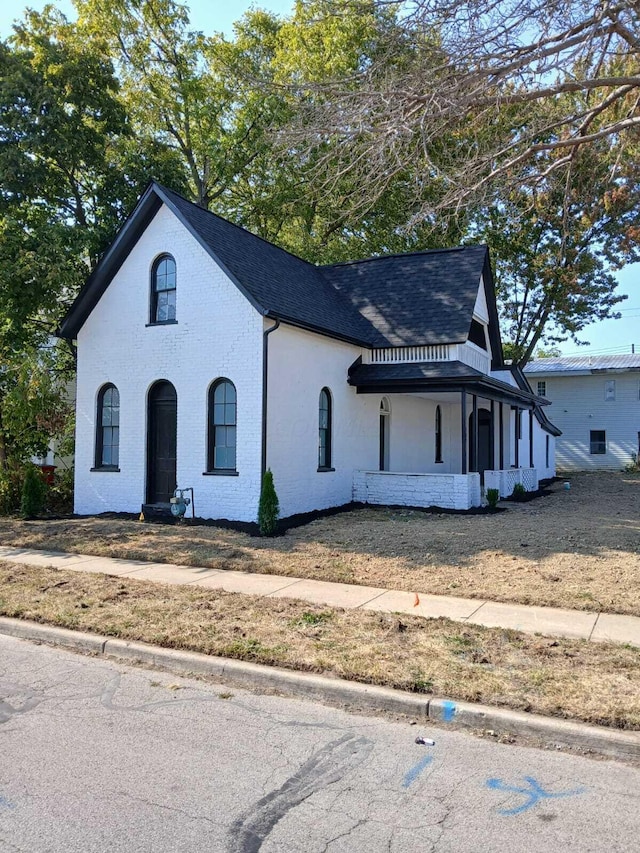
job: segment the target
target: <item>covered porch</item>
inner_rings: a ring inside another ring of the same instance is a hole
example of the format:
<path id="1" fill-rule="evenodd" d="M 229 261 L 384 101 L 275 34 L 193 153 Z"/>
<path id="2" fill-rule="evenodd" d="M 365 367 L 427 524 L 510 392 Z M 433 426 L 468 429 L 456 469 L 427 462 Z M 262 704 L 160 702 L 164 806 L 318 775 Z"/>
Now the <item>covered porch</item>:
<path id="1" fill-rule="evenodd" d="M 509 497 L 518 482 L 528 491 L 536 491 L 542 474 L 536 466 L 534 434 L 535 422 L 534 410 L 540 399 L 529 391 L 517 387 L 509 371 L 501 370 L 504 379 L 482 373 L 460 362 L 438 363 L 357 365 L 350 370 L 349 381 L 359 393 L 380 396 L 379 433 L 379 463 L 376 470 L 357 470 L 353 477 L 353 500 L 363 503 L 467 509 L 480 506 L 486 489 L 497 488 L 501 497 Z"/>

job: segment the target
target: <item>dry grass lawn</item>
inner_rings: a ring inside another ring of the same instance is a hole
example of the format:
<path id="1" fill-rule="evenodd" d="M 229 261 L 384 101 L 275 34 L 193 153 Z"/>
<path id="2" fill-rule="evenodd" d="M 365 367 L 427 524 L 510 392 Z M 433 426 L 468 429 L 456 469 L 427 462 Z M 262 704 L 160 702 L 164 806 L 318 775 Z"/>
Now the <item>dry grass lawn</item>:
<path id="1" fill-rule="evenodd" d="M 185 525 L 169 526 L 144 524 L 130 520 L 102 518 L 26 522 L 16 519 L 0 519 L 0 544 L 38 548 L 319 579 L 438 594 L 640 615 L 640 474 L 606 473 L 572 474 L 570 492 L 555 483 L 549 495 L 525 504 L 509 503 L 506 511 L 493 515 L 474 516 L 419 513 L 415 511 L 365 508 L 315 521 L 275 539 L 261 539 L 214 527 Z"/>
<path id="2" fill-rule="evenodd" d="M 379 684 L 624 728 L 640 728 L 640 656 L 637 650 L 618 645 L 534 637 L 500 629 L 491 629 L 417 617 L 323 608 L 291 599 L 271 599 L 186 587 L 177 587 L 115 577 L 0 563 L 0 614 L 161 645 L 333 675 L 362 682 Z"/>

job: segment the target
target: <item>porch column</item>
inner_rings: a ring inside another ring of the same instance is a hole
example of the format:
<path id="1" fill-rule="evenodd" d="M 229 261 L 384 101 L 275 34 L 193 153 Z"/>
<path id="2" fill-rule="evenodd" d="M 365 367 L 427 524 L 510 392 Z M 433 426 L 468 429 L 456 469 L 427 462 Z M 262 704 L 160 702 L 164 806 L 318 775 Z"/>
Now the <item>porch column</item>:
<path id="1" fill-rule="evenodd" d="M 491 434 L 490 457 L 489 461 L 491 470 L 495 470 L 495 405 L 494 400 L 490 400 L 490 414 Z"/>
<path id="2" fill-rule="evenodd" d="M 519 469 L 519 435 L 520 417 L 521 417 L 519 408 L 515 406 L 515 426 L 514 430 L 515 440 L 515 448 L 514 467 Z"/>
<path id="3" fill-rule="evenodd" d="M 472 397 L 472 412 L 473 434 L 473 442 L 472 451 L 473 459 L 469 469 L 473 471 L 478 471 L 479 453 L 478 416 L 477 395 L 473 394 Z"/>
<path id="4" fill-rule="evenodd" d="M 533 468 L 534 466 L 533 437 L 533 410 L 529 410 L 529 467 Z"/>
<path id="5" fill-rule="evenodd" d="M 467 474 L 467 428 L 466 405 L 466 391 L 462 389 L 461 394 L 461 474 Z"/>
<path id="6" fill-rule="evenodd" d="M 500 402 L 499 407 L 499 470 L 504 470 L 504 423 L 503 406 L 503 402 Z"/>

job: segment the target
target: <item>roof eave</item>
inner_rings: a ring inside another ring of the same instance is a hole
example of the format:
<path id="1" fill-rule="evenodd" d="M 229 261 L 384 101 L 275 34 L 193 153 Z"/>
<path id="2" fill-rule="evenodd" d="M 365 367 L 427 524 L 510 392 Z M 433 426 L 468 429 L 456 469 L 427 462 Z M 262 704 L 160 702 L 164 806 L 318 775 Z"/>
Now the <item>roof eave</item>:
<path id="1" fill-rule="evenodd" d="M 155 185 L 151 183 L 140 198 L 136 206 L 119 231 L 116 237 L 89 276 L 62 320 L 56 333 L 58 337 L 74 340 L 113 277 L 119 269 L 143 232 L 162 205 L 155 191 Z"/>

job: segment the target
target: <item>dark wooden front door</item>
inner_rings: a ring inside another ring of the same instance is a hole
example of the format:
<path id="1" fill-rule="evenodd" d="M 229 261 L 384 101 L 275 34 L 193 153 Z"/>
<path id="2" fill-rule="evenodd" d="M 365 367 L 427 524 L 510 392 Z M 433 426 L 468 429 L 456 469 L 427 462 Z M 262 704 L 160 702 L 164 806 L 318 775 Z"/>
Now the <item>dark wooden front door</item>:
<path id="1" fill-rule="evenodd" d="M 148 401 L 147 471 L 147 503 L 168 503 L 176 487 L 177 404 L 176 391 L 172 384 L 166 381 L 159 381 L 150 389 Z"/>
<path id="2" fill-rule="evenodd" d="M 474 431 L 473 412 L 469 418 L 469 447 L 470 471 L 476 471 L 484 474 L 484 470 L 490 470 L 492 466 L 491 454 L 493 437 L 492 432 L 491 413 L 485 409 L 478 409 L 478 442 L 477 446 L 478 454 L 478 459 L 475 458 L 475 436 Z"/>

